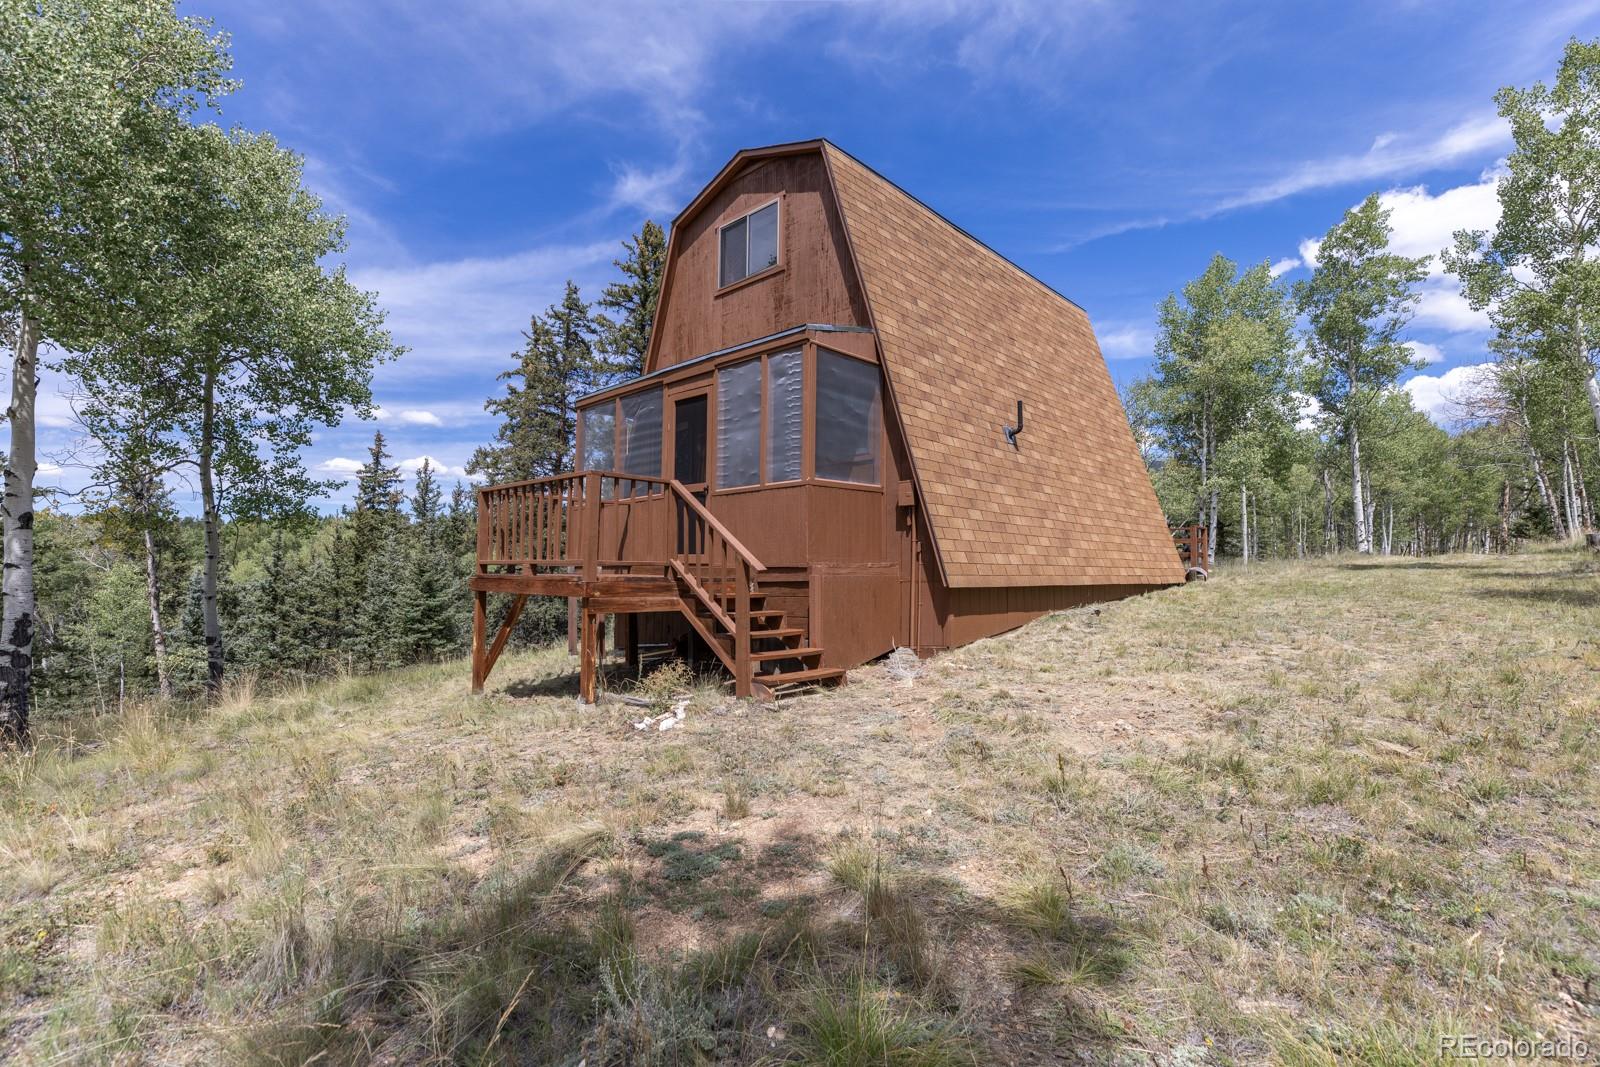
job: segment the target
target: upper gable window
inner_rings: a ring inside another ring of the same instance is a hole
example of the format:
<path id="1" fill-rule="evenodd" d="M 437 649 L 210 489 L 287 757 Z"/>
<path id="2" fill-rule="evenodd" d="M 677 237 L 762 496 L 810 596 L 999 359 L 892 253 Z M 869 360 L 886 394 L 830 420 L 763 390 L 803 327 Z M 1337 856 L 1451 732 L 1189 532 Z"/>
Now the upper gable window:
<path id="1" fill-rule="evenodd" d="M 777 264 L 779 251 L 779 206 L 776 200 L 759 209 L 724 226 L 720 229 L 719 288 L 731 285 Z"/>

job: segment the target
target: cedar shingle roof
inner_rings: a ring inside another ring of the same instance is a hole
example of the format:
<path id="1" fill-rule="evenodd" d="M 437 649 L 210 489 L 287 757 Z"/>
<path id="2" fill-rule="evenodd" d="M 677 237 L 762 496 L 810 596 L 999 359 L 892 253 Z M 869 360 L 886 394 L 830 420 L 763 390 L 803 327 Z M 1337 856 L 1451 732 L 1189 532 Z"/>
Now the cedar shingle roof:
<path id="1" fill-rule="evenodd" d="M 951 587 L 1178 583 L 1185 576 L 1087 316 L 1076 306 L 836 147 L 822 142 L 904 433 L 946 581 Z M 1025 428 L 1014 450 L 1002 432 L 1014 419 L 1017 399 L 1025 401 Z"/>

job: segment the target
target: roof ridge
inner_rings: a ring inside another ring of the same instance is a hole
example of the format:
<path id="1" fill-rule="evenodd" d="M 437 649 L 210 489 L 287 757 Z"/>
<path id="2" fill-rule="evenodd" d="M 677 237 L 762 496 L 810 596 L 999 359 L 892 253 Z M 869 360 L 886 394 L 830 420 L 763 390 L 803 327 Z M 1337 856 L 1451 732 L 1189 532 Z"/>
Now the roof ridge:
<path id="1" fill-rule="evenodd" d="M 852 162 L 991 255 L 1008 265 L 1045 290 L 1087 314 L 1082 305 L 973 234 L 873 167 L 839 146 L 826 137 L 814 139 Z M 763 151 L 771 148 L 786 147 L 790 144 L 798 145 L 810 142 L 790 142 L 784 144 L 740 151 Z"/>

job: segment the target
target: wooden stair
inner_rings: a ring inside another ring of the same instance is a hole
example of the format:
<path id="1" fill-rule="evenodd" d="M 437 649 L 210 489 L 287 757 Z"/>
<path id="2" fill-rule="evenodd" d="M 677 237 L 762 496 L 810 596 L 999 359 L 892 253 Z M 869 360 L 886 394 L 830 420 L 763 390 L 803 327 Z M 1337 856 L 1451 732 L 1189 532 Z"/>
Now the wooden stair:
<path id="1" fill-rule="evenodd" d="M 786 612 L 766 607 L 768 595 L 757 587 L 749 592 L 750 660 L 754 666 L 753 682 L 771 695 L 823 684 L 844 684 L 846 669 L 819 666 L 825 649 L 805 644 L 806 629 L 788 624 Z M 682 590 L 679 609 L 700 636 L 730 671 L 736 671 L 735 638 L 731 625 L 735 619 L 737 597 L 725 582 L 704 586 L 683 568 L 673 568 Z"/>

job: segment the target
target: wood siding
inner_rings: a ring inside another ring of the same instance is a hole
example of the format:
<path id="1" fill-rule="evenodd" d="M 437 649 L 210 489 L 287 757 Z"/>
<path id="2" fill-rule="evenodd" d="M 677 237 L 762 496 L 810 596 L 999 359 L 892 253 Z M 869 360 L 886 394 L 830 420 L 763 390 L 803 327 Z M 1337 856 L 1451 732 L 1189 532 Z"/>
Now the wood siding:
<path id="1" fill-rule="evenodd" d="M 839 214 L 833 204 L 826 171 L 820 152 L 759 160 L 736 175 L 693 216 L 674 224 L 672 256 L 664 286 L 653 370 L 806 323 L 868 326 L 865 302 L 853 273 Z M 780 201 L 780 257 L 777 269 L 718 290 L 718 227 L 776 198 Z"/>

